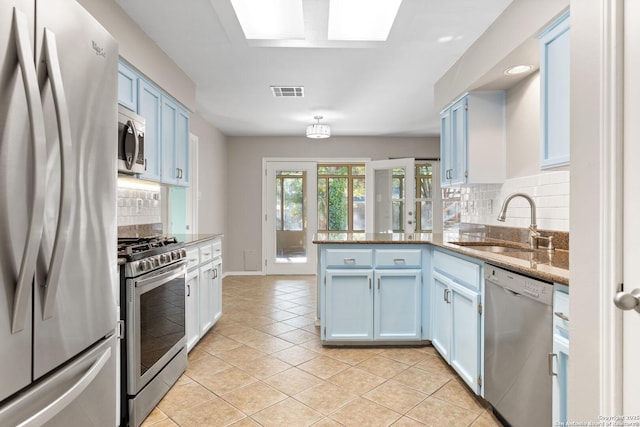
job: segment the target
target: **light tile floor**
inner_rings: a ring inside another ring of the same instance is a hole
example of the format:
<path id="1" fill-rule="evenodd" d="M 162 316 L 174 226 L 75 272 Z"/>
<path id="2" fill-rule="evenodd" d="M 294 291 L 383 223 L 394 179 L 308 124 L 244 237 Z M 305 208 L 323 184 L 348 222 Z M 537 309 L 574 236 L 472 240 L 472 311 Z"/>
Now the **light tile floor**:
<path id="1" fill-rule="evenodd" d="M 485 402 L 474 396 L 431 346 L 412 348 L 352 348 L 322 347 L 319 338 L 319 328 L 315 327 L 316 287 L 314 276 L 230 276 L 223 279 L 223 317 L 190 353 L 188 369 L 144 422 L 142 426 L 279 426 L 463 426 L 484 427 L 501 425 L 492 415 Z"/>

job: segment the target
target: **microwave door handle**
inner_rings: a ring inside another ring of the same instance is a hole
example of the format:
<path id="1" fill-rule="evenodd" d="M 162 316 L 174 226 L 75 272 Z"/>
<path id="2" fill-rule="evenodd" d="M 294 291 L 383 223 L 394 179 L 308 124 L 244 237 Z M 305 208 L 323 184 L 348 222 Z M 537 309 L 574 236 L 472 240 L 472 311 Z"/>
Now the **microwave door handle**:
<path id="1" fill-rule="evenodd" d="M 134 140 L 134 150 L 133 157 L 132 157 L 130 165 L 128 165 L 128 169 L 132 170 L 137 161 L 139 153 L 140 142 L 138 134 L 138 130 L 132 120 L 131 122 L 132 130 L 133 130 Z"/>
<path id="2" fill-rule="evenodd" d="M 70 227 L 73 198 L 72 180 L 75 175 L 75 160 L 73 154 L 73 148 L 69 112 L 64 89 L 58 55 L 55 35 L 50 29 L 44 29 L 44 45 L 45 61 L 50 82 L 56 114 L 59 139 L 61 178 L 61 191 L 58 212 L 58 219 L 52 255 L 45 282 L 43 310 L 43 321 L 52 318 L 61 270 Z"/>
<path id="3" fill-rule="evenodd" d="M 33 147 L 33 183 L 31 209 L 25 243 L 15 291 L 12 318 L 12 333 L 16 333 L 24 329 L 29 302 L 30 291 L 35 271 L 38 252 L 42 235 L 44 216 L 46 157 L 46 142 L 44 116 L 31 47 L 30 34 L 27 18 L 23 13 L 14 8 L 12 28 L 14 38 L 26 96 L 30 128 L 30 136 Z"/>

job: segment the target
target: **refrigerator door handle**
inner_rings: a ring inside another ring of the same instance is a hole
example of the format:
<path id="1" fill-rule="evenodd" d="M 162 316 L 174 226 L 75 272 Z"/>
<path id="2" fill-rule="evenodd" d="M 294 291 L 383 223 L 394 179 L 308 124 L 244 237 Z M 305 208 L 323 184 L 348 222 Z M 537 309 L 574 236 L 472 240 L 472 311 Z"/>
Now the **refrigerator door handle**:
<path id="1" fill-rule="evenodd" d="M 77 398 L 94 380 L 109 360 L 111 356 L 111 347 L 108 347 L 103 353 L 83 376 L 79 380 L 59 397 L 44 408 L 23 422 L 17 425 L 21 427 L 41 426 L 58 414 Z"/>
<path id="2" fill-rule="evenodd" d="M 44 116 L 35 68 L 29 35 L 30 33 L 27 17 L 21 12 L 14 8 L 12 29 L 15 37 L 17 54 L 25 89 L 30 126 L 30 135 L 33 146 L 33 184 L 30 216 L 28 230 L 15 292 L 12 319 L 12 333 L 16 333 L 24 329 L 29 303 L 30 290 L 36 267 L 37 257 L 43 230 L 44 216 L 44 197 L 46 158 L 46 142 Z"/>
<path id="3" fill-rule="evenodd" d="M 43 321 L 52 317 L 62 264 L 67 243 L 71 219 L 71 208 L 73 203 L 72 194 L 72 180 L 75 175 L 75 162 L 73 156 L 71 131 L 69 113 L 64 90 L 56 43 L 55 34 L 45 27 L 43 41 L 46 66 L 52 92 L 55 109 L 60 143 L 61 189 L 57 226 L 52 255 L 45 283 L 43 310 Z"/>

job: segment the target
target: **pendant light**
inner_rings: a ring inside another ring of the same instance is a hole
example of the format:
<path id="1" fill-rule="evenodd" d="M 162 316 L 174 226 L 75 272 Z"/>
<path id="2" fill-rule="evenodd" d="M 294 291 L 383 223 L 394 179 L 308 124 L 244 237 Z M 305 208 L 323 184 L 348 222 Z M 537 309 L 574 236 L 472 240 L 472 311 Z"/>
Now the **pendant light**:
<path id="1" fill-rule="evenodd" d="M 320 124 L 320 120 L 324 117 L 320 116 L 314 116 L 314 119 L 316 119 L 317 123 L 312 125 L 309 125 L 306 130 L 306 137 L 314 139 L 321 139 L 330 137 L 330 128 L 328 125 L 324 125 Z"/>

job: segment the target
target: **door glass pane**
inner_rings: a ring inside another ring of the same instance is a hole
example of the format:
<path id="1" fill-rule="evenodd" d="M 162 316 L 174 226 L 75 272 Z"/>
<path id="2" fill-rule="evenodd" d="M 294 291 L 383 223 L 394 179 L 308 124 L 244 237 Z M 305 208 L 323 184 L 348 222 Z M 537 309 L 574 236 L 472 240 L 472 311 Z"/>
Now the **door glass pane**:
<path id="1" fill-rule="evenodd" d="M 282 170 L 276 172 L 276 257 L 276 263 L 306 262 L 307 258 L 306 223 L 306 196 L 305 192 L 306 178 L 306 171 Z"/>
<path id="2" fill-rule="evenodd" d="M 328 215 L 327 192 L 327 180 L 319 177 L 318 182 L 318 230 L 327 230 L 328 220 Z"/>
<path id="3" fill-rule="evenodd" d="M 365 230 L 365 193 L 366 195 L 365 178 L 353 178 L 353 231 L 361 231 Z"/>
<path id="4" fill-rule="evenodd" d="M 335 231 L 348 230 L 348 178 L 329 178 L 329 225 L 328 229 L 331 231 Z"/>

